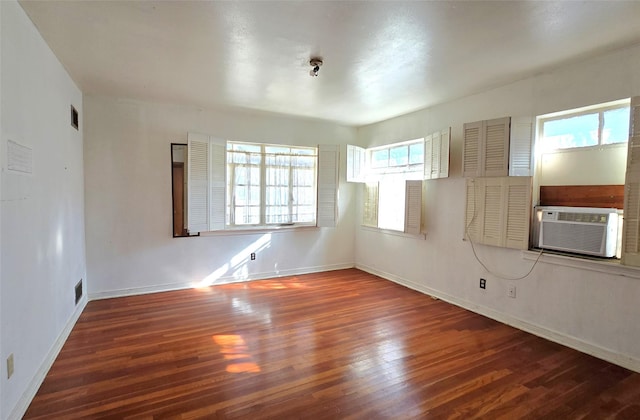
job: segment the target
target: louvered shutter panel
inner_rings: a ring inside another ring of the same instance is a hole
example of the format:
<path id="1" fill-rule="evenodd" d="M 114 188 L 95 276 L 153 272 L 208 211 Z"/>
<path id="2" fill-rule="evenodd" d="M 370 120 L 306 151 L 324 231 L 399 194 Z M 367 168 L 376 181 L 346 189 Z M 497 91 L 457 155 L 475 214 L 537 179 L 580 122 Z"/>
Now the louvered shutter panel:
<path id="1" fill-rule="evenodd" d="M 432 135 L 425 136 L 424 145 L 424 179 L 432 179 L 432 158 L 433 142 Z"/>
<path id="2" fill-rule="evenodd" d="M 463 129 L 463 160 L 462 165 L 463 177 L 476 177 L 481 175 L 480 168 L 481 144 L 481 136 L 483 123 L 481 122 L 465 123 Z"/>
<path id="3" fill-rule="evenodd" d="M 210 138 L 210 149 L 211 179 L 210 186 L 210 230 L 224 230 L 226 223 L 226 141 L 220 139 Z"/>
<path id="4" fill-rule="evenodd" d="M 377 227 L 378 223 L 378 202 L 379 194 L 378 196 L 379 186 L 378 182 L 369 182 L 364 185 L 363 210 L 363 217 L 362 224 L 366 226 Z"/>
<path id="5" fill-rule="evenodd" d="M 519 249 L 528 249 L 531 201 L 532 177 L 486 177 L 467 180 L 465 220 L 465 237 L 469 237 L 474 243 Z"/>
<path id="6" fill-rule="evenodd" d="M 449 154 L 450 146 L 450 133 L 451 129 L 449 127 L 448 129 L 441 131 L 441 135 L 440 144 L 441 144 L 440 151 L 440 161 L 438 178 L 447 178 L 449 175 L 449 164 L 450 158 Z"/>
<path id="7" fill-rule="evenodd" d="M 511 119 L 510 148 L 509 176 L 533 176 L 533 140 L 534 126 L 532 117 L 520 117 Z"/>
<path id="8" fill-rule="evenodd" d="M 464 238 L 470 240 L 475 243 L 480 241 L 479 232 L 483 214 L 481 206 L 483 189 L 483 183 L 481 179 L 468 178 L 466 184 L 466 197 L 465 220 L 465 225 Z"/>
<path id="9" fill-rule="evenodd" d="M 319 227 L 335 227 L 337 223 L 338 188 L 339 152 L 339 145 L 318 145 L 318 183 L 317 188 L 318 192 L 317 199 L 317 218 L 316 225 Z"/>
<path id="10" fill-rule="evenodd" d="M 628 144 L 627 164 L 625 185 L 624 202 L 624 216 L 623 231 L 622 254 L 622 264 L 632 266 L 640 266 L 640 97 L 633 97 L 631 101 L 630 124 L 630 134 Z"/>
<path id="11" fill-rule="evenodd" d="M 405 209 L 404 232 L 411 234 L 420 234 L 421 232 L 422 196 L 422 181 L 416 180 L 407 180 L 405 188 Z"/>
<path id="12" fill-rule="evenodd" d="M 531 205 L 532 185 L 532 177 L 508 177 L 506 180 L 506 192 L 507 204 L 506 208 L 507 214 L 506 218 L 505 241 L 504 246 L 509 248 L 522 249 L 528 249 L 529 245 L 529 234 Z"/>
<path id="13" fill-rule="evenodd" d="M 509 152 L 510 118 L 506 117 L 497 119 L 485 121 L 483 125 L 483 131 L 484 147 L 481 147 L 481 167 L 480 172 L 481 176 L 494 177 L 508 176 Z"/>
<path id="14" fill-rule="evenodd" d="M 431 165 L 431 179 L 435 179 L 439 178 L 440 167 L 441 151 L 441 136 L 440 132 L 436 132 L 432 134 L 432 142 Z"/>
<path id="15" fill-rule="evenodd" d="M 504 231 L 503 225 L 504 221 L 504 189 L 500 178 L 486 178 L 483 194 L 483 225 L 481 243 L 496 246 L 502 246 L 503 243 Z"/>
<path id="16" fill-rule="evenodd" d="M 205 135 L 194 133 L 188 133 L 188 183 L 187 187 L 188 191 L 188 227 L 190 234 L 193 234 L 209 230 L 209 138 Z"/>
<path id="17" fill-rule="evenodd" d="M 366 153 L 364 148 L 352 145 L 347 145 L 347 182 L 364 182 L 365 160 Z"/>

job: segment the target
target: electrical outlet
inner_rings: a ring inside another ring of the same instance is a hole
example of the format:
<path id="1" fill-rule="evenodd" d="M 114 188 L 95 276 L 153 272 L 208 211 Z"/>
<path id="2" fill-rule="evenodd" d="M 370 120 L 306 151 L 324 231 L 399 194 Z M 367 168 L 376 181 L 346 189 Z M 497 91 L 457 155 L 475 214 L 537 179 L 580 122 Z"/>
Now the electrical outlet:
<path id="1" fill-rule="evenodd" d="M 480 287 L 482 289 L 486 289 L 486 279 L 482 278 L 480 278 L 479 288 Z"/>
<path id="2" fill-rule="evenodd" d="M 512 286 L 508 286 L 508 297 L 512 298 L 516 298 L 516 286 L 514 285 L 510 285 Z"/>
<path id="3" fill-rule="evenodd" d="M 255 253 L 251 253 L 250 256 L 250 258 L 252 261 L 256 259 L 256 255 Z"/>
<path id="4" fill-rule="evenodd" d="M 6 361 L 7 369 L 7 379 L 10 379 L 14 372 L 14 357 L 13 353 L 11 354 L 10 354 Z"/>

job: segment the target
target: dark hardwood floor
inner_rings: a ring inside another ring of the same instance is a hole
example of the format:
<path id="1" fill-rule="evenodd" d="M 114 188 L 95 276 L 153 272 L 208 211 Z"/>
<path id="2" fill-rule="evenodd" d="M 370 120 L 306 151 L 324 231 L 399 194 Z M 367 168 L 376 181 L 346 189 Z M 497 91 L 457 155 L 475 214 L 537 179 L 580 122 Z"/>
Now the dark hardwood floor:
<path id="1" fill-rule="evenodd" d="M 640 419 L 640 375 L 518 330 L 355 269 L 89 302 L 28 410 L 24 418 L 246 418 L 250 419 L 443 418 L 560 418 L 617 418 Z"/>

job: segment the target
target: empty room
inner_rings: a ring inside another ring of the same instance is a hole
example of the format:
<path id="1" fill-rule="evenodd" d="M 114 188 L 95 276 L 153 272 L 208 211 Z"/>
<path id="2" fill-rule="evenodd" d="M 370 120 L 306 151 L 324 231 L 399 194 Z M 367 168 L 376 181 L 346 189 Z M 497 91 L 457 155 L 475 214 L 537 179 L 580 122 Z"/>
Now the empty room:
<path id="1" fill-rule="evenodd" d="M 2 1 L 0 10 L 0 420 L 27 418 L 310 418 L 640 418 L 640 70 L 640 2 L 632 1 L 299 1 Z"/>

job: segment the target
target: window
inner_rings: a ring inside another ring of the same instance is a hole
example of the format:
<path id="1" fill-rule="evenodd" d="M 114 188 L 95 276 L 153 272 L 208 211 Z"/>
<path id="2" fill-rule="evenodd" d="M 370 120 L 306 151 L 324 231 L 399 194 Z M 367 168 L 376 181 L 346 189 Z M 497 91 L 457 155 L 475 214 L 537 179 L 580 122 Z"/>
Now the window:
<path id="1" fill-rule="evenodd" d="M 317 148 L 231 142 L 227 142 L 227 202 L 226 225 L 233 226 L 287 224 L 315 224 L 316 214 L 316 178 Z"/>
<path id="2" fill-rule="evenodd" d="M 188 213 L 187 226 L 191 234 L 204 231 L 210 231 L 295 225 L 329 227 L 335 226 L 337 219 L 338 158 L 339 148 L 335 145 L 322 145 L 311 147 L 225 141 L 201 134 L 189 133 L 188 142 Z"/>
<path id="3" fill-rule="evenodd" d="M 536 164 L 534 198 L 537 206 L 566 207 L 611 208 L 624 209 L 624 224 L 620 233 L 627 239 L 623 240 L 622 255 L 624 260 L 625 242 L 635 244 L 635 239 L 629 240 L 629 229 L 633 230 L 633 208 L 637 204 L 633 196 L 638 190 L 633 184 L 636 172 L 631 169 L 634 158 L 633 132 L 630 139 L 631 100 L 626 99 L 537 117 L 538 136 L 536 140 Z M 539 246 L 541 219 L 537 213 L 531 231 L 531 242 L 533 247 Z M 586 244 L 576 244 L 577 248 L 586 249 Z M 630 256 L 624 264 L 628 264 L 636 257 Z M 634 251 L 626 255 L 634 255 Z"/>
<path id="4" fill-rule="evenodd" d="M 560 149 L 580 148 L 585 147 L 606 145 L 618 143 L 626 143 L 628 139 L 628 134 L 630 111 L 628 99 L 627 101 L 618 102 L 601 105 L 596 108 L 569 111 L 539 118 L 540 136 L 537 144 L 545 151 Z"/>
<path id="5" fill-rule="evenodd" d="M 382 147 L 373 148 L 366 151 L 370 164 L 366 171 L 366 183 L 364 187 L 363 216 L 362 225 L 414 234 L 419 234 L 421 230 L 422 186 L 421 180 L 424 175 L 424 138 L 408 142 L 396 143 Z"/>
<path id="6" fill-rule="evenodd" d="M 351 145 L 347 145 L 347 181 L 364 183 L 362 218 L 362 225 L 381 229 L 398 231 L 413 234 L 420 234 L 422 230 L 422 180 L 449 177 L 449 159 L 450 127 L 428 135 L 424 138 L 367 149 Z"/>
<path id="7" fill-rule="evenodd" d="M 373 174 L 396 173 L 400 172 L 405 173 L 415 172 L 420 174 L 423 170 L 424 158 L 424 139 L 419 139 L 408 142 L 389 145 L 383 147 L 373 148 L 368 150 L 370 165 L 370 172 Z"/>

